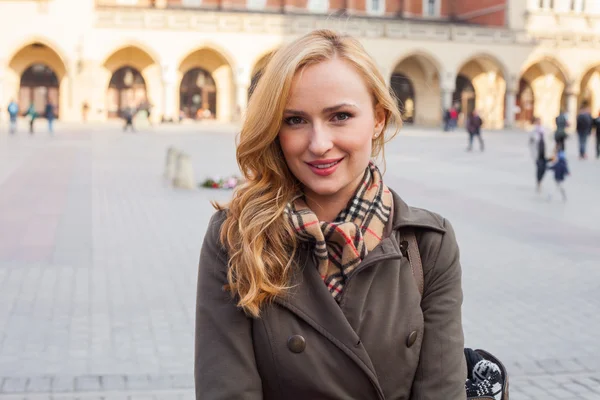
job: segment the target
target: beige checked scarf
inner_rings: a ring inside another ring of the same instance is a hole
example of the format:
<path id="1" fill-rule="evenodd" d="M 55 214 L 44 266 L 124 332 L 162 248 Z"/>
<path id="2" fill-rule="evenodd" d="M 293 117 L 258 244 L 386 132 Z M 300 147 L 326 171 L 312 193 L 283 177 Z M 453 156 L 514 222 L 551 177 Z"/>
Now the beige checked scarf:
<path id="1" fill-rule="evenodd" d="M 361 184 L 346 207 L 333 222 L 323 222 L 318 220 L 316 215 L 307 205 L 303 198 L 298 198 L 289 206 L 287 211 L 291 222 L 296 230 L 297 237 L 300 241 L 314 244 L 313 252 L 318 263 L 318 271 L 333 296 L 338 302 L 346 280 L 350 273 L 355 269 L 371 250 L 375 248 L 382 239 L 383 232 L 390 216 L 392 205 L 392 196 L 389 190 L 383 183 L 380 170 L 371 162 L 366 170 Z"/>

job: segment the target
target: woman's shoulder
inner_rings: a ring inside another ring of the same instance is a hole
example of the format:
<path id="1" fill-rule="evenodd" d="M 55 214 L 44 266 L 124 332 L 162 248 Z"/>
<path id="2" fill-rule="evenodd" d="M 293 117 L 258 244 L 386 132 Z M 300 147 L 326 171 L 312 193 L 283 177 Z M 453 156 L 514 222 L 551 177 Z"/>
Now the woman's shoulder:
<path id="1" fill-rule="evenodd" d="M 393 229 L 397 229 L 401 230 L 406 229 L 413 229 L 433 231 L 440 233 L 444 233 L 446 230 L 445 226 L 446 222 L 446 219 L 437 213 L 427 209 L 408 205 L 394 190 L 390 189 L 393 197 Z"/>

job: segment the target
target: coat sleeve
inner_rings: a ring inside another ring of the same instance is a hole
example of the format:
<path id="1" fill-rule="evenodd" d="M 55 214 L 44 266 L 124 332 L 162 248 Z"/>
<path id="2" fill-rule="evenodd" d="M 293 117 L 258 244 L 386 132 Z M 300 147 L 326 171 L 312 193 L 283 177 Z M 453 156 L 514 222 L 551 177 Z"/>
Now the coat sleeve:
<path id="1" fill-rule="evenodd" d="M 461 271 L 458 246 L 453 229 L 449 222 L 444 220 L 446 232 L 442 237 L 438 252 L 432 251 L 431 257 L 424 258 L 424 293 L 421 304 L 424 318 L 424 331 L 419 363 L 415 376 L 412 389 L 411 400 L 466 400 L 465 384 L 466 376 L 466 365 L 464 353 L 464 338 L 462 326 L 461 309 L 463 297 L 461 283 Z"/>
<path id="2" fill-rule="evenodd" d="M 239 309 L 231 295 L 222 288 L 226 283 L 227 254 L 219 239 L 219 232 L 225 213 L 221 211 L 211 219 L 202 247 L 199 263 L 196 309 L 195 344 L 195 383 L 196 399 L 209 400 L 231 399 L 252 400 L 262 400 L 262 386 L 255 360 L 252 337 L 252 320 Z"/>

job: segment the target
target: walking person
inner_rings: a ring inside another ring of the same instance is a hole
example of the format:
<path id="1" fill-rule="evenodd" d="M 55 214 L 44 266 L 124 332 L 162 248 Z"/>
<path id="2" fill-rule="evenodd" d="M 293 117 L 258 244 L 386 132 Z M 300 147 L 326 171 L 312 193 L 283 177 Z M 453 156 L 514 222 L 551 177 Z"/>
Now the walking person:
<path id="1" fill-rule="evenodd" d="M 398 132 L 386 129 L 399 126 L 402 118 L 385 79 L 358 40 L 325 29 L 302 36 L 277 51 L 267 64 L 248 105 L 237 148 L 237 161 L 246 180 L 227 205 L 218 206 L 208 225 L 199 260 L 195 340 L 195 383 L 197 399 L 289 399 L 429 399 L 464 400 L 467 375 L 461 321 L 462 288 L 459 249 L 451 223 L 436 214 L 408 206 L 396 192 L 386 186 L 381 172 L 372 159 L 382 155 L 383 146 Z M 416 281 L 410 263 L 421 259 L 424 280 Z"/>
<path id="2" fill-rule="evenodd" d="M 47 120 L 49 133 L 52 134 L 54 133 L 53 126 L 55 117 L 56 117 L 55 111 L 55 107 L 50 100 L 46 105 L 45 110 L 45 116 Z"/>
<path id="3" fill-rule="evenodd" d="M 127 106 L 123 112 L 123 116 L 125 120 L 125 124 L 123 130 L 125 133 L 129 127 L 133 133 L 134 131 L 135 133 L 135 128 L 133 124 L 134 112 L 133 108 L 131 106 Z"/>
<path id="4" fill-rule="evenodd" d="M 481 129 L 483 122 L 477 110 L 474 110 L 469 117 L 467 123 L 467 130 L 469 134 L 469 142 L 468 146 L 467 151 L 472 151 L 473 143 L 474 138 L 477 137 L 480 147 L 480 149 L 483 153 L 484 149 L 484 143 L 481 134 Z"/>
<path id="5" fill-rule="evenodd" d="M 29 117 L 29 131 L 30 135 L 34 135 L 34 127 L 35 121 L 38 115 L 33 103 L 29 105 L 29 107 L 25 115 Z"/>
<path id="6" fill-rule="evenodd" d="M 576 128 L 579 140 L 579 159 L 587 159 L 586 149 L 588 137 L 590 136 L 593 124 L 593 119 L 591 115 L 589 106 L 584 102 L 577 118 L 577 123 Z"/>
<path id="7" fill-rule="evenodd" d="M 562 110 L 555 120 L 556 125 L 556 129 L 554 137 L 556 146 L 556 152 L 563 150 L 565 150 L 565 142 L 568 137 L 566 132 L 566 128 L 570 126 L 567 119 L 566 111 Z"/>
<path id="8" fill-rule="evenodd" d="M 600 112 L 599 110 L 597 118 L 594 119 L 594 124 L 596 140 L 596 158 L 600 160 Z"/>
<path id="9" fill-rule="evenodd" d="M 17 122 L 19 111 L 19 107 L 17 103 L 12 99 L 11 99 L 8 106 L 9 122 L 10 126 L 9 128 L 10 134 L 15 134 L 17 129 Z"/>
<path id="10" fill-rule="evenodd" d="M 545 131 L 541 123 L 541 119 L 538 117 L 534 117 L 533 121 L 534 125 L 529 138 L 529 144 L 536 168 L 536 192 L 541 194 L 541 185 L 547 169 L 547 164 L 549 160 L 546 157 Z"/>
<path id="11" fill-rule="evenodd" d="M 557 154 L 555 163 L 548 168 L 553 170 L 556 184 L 558 189 L 561 194 L 563 202 L 566 202 L 567 198 L 566 191 L 563 185 L 565 179 L 570 173 L 564 150 L 560 150 Z"/>

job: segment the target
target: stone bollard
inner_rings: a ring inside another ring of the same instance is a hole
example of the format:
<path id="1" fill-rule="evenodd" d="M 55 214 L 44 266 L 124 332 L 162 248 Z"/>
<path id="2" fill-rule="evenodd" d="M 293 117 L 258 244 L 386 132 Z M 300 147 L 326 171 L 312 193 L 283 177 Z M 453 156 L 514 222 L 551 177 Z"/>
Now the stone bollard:
<path id="1" fill-rule="evenodd" d="M 164 179 L 168 181 L 172 181 L 174 179 L 176 170 L 177 158 L 180 153 L 173 147 L 169 147 L 167 150 L 165 164 Z"/>
<path id="2" fill-rule="evenodd" d="M 180 153 L 177 157 L 176 168 L 175 175 L 173 181 L 173 185 L 178 188 L 187 189 L 196 189 L 196 181 L 195 181 L 193 168 L 190 157 L 184 153 Z"/>

